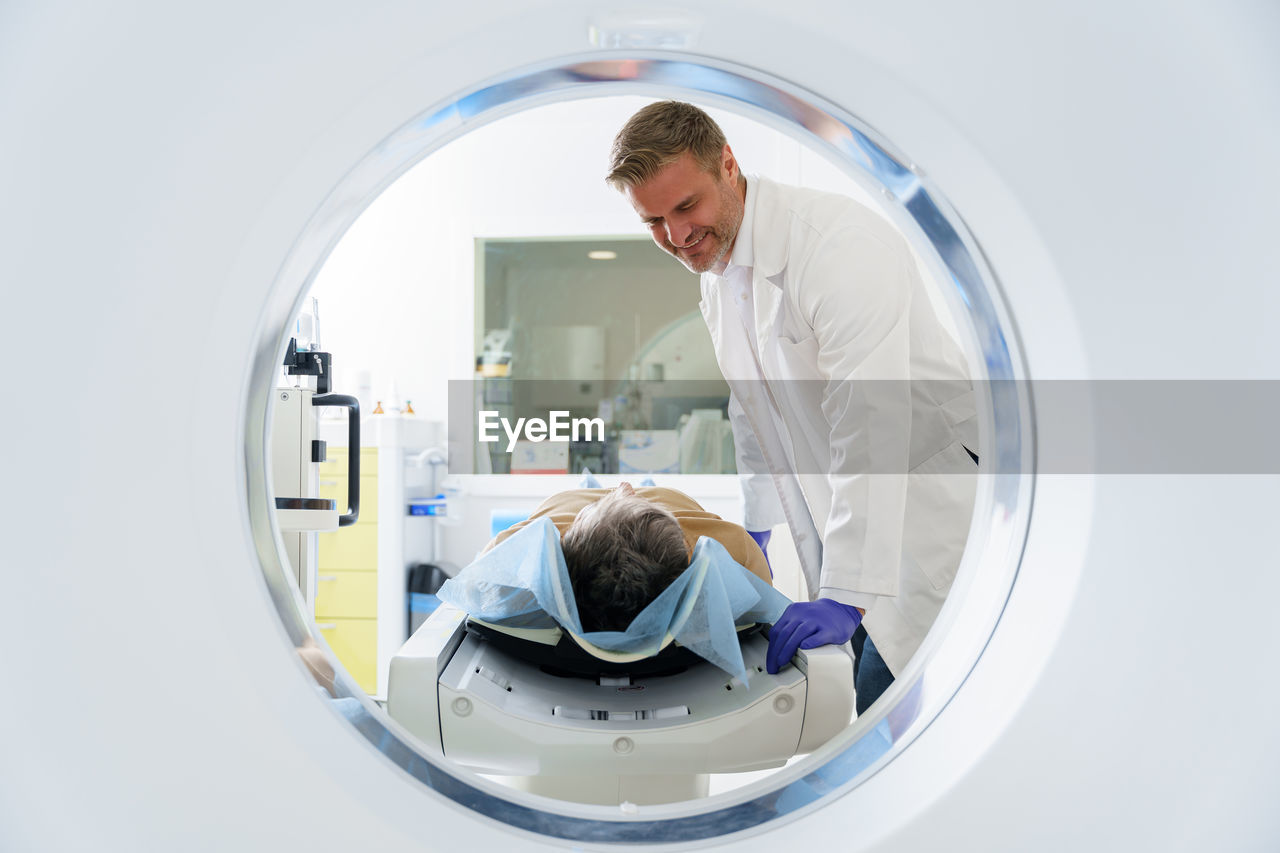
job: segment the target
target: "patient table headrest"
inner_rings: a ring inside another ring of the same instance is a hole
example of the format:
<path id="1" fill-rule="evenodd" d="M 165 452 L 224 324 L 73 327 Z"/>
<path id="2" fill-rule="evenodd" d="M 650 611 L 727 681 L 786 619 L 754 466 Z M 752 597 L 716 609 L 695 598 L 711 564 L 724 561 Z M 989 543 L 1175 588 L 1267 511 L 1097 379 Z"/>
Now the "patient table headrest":
<path id="1" fill-rule="evenodd" d="M 618 655 L 619 659 L 609 659 L 585 648 L 578 638 L 557 629 L 547 629 L 544 639 L 531 639 L 527 632 L 512 633 L 500 627 L 470 618 L 466 628 L 498 649 L 554 675 L 593 678 L 600 676 L 630 676 L 634 678 L 674 675 L 703 662 L 703 658 L 678 643 L 669 644 L 652 656 Z M 753 624 L 738 631 L 739 640 L 763 630 L 763 625 Z"/>
<path id="2" fill-rule="evenodd" d="M 607 664 L 633 666 L 637 661 L 654 657 L 674 642 L 736 677 L 747 679 L 737 635 L 738 624 L 773 623 L 791 601 L 732 559 L 719 542 L 703 536 L 696 544 L 689 567 L 634 619 L 626 631 L 583 632 L 561 547 L 559 533 L 550 520 L 545 518 L 531 523 L 483 555 L 442 586 L 437 597 L 469 614 L 472 618 L 499 628 L 523 631 L 558 628 L 587 654 Z"/>

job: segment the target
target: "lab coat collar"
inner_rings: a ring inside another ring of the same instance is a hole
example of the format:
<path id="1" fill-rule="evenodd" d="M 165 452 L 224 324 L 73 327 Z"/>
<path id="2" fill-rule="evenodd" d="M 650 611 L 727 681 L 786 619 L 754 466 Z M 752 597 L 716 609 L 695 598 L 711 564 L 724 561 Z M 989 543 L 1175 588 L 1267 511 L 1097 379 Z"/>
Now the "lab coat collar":
<path id="1" fill-rule="evenodd" d="M 757 176 L 744 176 L 746 183 L 743 217 L 737 232 L 729 262 L 723 274 L 727 278 L 733 267 L 740 267 L 750 270 L 754 267 L 754 241 L 753 234 Z"/>
<path id="2" fill-rule="evenodd" d="M 750 213 L 744 212 L 744 230 L 749 214 L 751 218 L 751 249 L 755 281 L 768 280 L 775 288 L 780 286 L 778 276 L 787 266 L 788 235 L 790 231 L 790 207 L 781 196 L 779 185 L 767 178 L 752 175 L 748 180 L 746 206 Z"/>

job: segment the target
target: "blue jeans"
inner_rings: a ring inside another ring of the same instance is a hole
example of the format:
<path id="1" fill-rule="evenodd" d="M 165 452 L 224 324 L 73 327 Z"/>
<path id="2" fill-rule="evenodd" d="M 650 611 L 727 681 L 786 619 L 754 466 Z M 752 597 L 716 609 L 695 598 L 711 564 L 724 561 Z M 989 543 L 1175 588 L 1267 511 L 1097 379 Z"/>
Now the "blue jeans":
<path id="1" fill-rule="evenodd" d="M 860 716 L 883 694 L 894 681 L 894 677 L 881 657 L 863 626 L 859 625 L 851 639 L 852 647 L 855 655 L 854 674 L 856 697 L 856 712 Z"/>

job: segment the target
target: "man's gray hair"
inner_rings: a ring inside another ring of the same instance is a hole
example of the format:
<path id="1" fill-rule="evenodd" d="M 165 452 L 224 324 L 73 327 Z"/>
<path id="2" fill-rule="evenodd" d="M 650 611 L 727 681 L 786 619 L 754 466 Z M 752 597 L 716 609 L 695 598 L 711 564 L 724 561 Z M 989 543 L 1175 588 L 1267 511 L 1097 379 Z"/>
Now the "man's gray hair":
<path id="1" fill-rule="evenodd" d="M 660 507 L 641 501 L 617 501 L 604 498 L 596 506 L 597 510 L 581 522 L 575 521 L 562 536 L 562 549 L 584 631 L 621 631 L 688 566 L 688 553 L 682 529 L 673 515 Z"/>
<path id="2" fill-rule="evenodd" d="M 633 115 L 615 137 L 611 152 L 611 167 L 605 181 L 618 190 L 641 185 L 687 151 L 701 168 L 714 174 L 719 168 L 726 138 L 722 130 L 708 114 L 693 105 L 677 101 L 663 101 L 646 106 Z"/>

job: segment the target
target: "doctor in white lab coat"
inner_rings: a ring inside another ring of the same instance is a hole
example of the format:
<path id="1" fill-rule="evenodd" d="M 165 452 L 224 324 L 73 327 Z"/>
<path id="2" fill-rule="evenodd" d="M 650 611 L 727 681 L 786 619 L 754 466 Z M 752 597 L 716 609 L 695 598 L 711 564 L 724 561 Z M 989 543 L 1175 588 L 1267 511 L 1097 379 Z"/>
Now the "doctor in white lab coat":
<path id="1" fill-rule="evenodd" d="M 879 697 L 914 654 L 942 606 L 960 561 L 972 514 L 978 455 L 974 399 L 963 353 L 937 318 L 904 238 L 881 216 L 852 199 L 743 175 L 718 126 L 698 108 L 677 102 L 660 102 L 638 111 L 615 138 L 609 182 L 624 193 L 660 247 L 702 276 L 702 310 L 731 393 L 730 411 L 745 499 L 745 525 L 764 546 L 773 525 L 789 524 L 813 601 L 794 603 L 771 629 L 768 668 L 776 672 L 800 648 L 853 641 L 858 713 Z"/>

